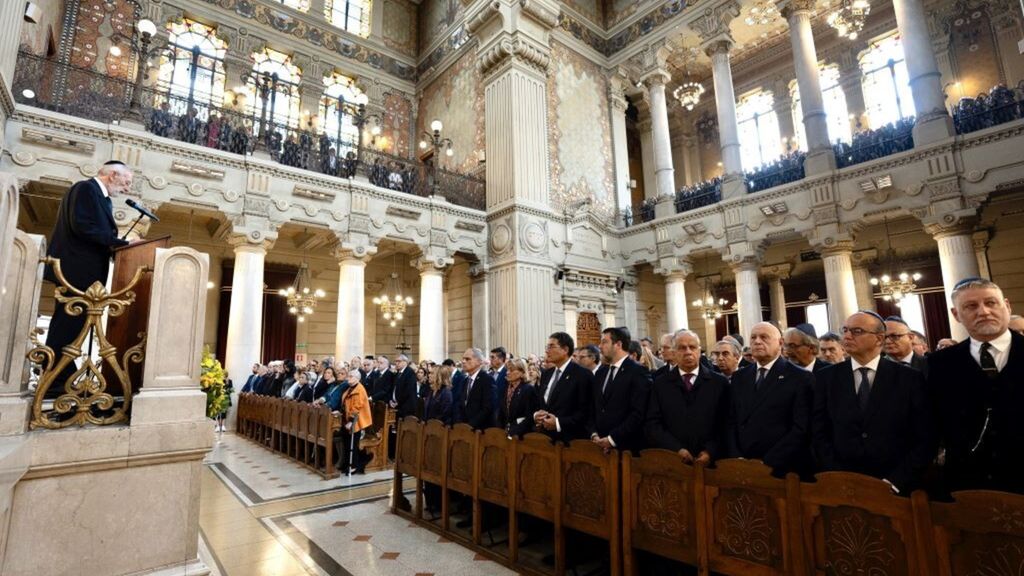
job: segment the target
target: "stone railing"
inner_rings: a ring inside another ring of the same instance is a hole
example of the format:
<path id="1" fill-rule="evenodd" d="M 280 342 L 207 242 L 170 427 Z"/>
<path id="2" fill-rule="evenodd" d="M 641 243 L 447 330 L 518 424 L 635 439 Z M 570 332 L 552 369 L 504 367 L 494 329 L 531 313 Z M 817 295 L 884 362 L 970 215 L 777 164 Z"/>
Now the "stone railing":
<path id="1" fill-rule="evenodd" d="M 721 180 L 719 177 L 690 186 L 684 187 L 677 191 L 675 198 L 675 207 L 676 213 L 680 213 L 710 205 L 721 201 Z"/>
<path id="2" fill-rule="evenodd" d="M 135 99 L 133 83 L 85 69 L 73 67 L 23 52 L 19 57 L 15 73 L 14 92 L 19 103 L 104 123 L 137 122 L 154 135 L 204 147 L 241 155 L 265 153 L 273 160 L 284 165 L 331 176 L 351 179 L 358 174 L 380 187 L 421 197 L 440 196 L 452 203 L 479 210 L 484 210 L 486 198 L 485 181 L 479 178 L 446 170 L 417 160 L 390 154 L 369 146 L 358 145 L 357 139 L 300 128 L 297 117 L 284 122 L 268 119 L 270 112 L 257 106 L 247 111 L 211 105 L 190 97 L 170 93 L 166 88 L 142 88 Z"/>

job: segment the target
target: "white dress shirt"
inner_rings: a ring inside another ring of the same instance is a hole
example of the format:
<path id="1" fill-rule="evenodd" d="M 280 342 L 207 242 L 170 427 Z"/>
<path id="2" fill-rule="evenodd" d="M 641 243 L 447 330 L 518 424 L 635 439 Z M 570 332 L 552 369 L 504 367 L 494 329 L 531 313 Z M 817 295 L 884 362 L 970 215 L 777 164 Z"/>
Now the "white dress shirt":
<path id="1" fill-rule="evenodd" d="M 855 392 L 859 392 L 859 390 L 861 383 L 858 371 L 861 368 L 868 368 L 868 382 L 872 385 L 881 359 L 880 355 L 874 358 L 866 364 L 861 364 L 855 359 L 851 357 L 851 363 L 854 376 Z"/>
<path id="2" fill-rule="evenodd" d="M 105 198 L 109 198 L 109 194 L 105 186 L 101 180 L 97 178 L 93 178 L 99 186 L 102 193 Z"/>
<path id="3" fill-rule="evenodd" d="M 544 401 L 546 405 L 550 397 L 551 393 L 557 382 L 555 378 L 556 373 L 560 379 L 564 374 L 572 359 L 570 358 L 552 374 L 552 378 L 547 387 L 544 394 Z M 556 414 L 555 419 L 556 431 L 560 433 L 561 429 L 559 420 Z"/>
<path id="4" fill-rule="evenodd" d="M 999 371 L 1001 372 L 1008 362 L 1009 354 L 1012 338 L 1011 332 L 1007 329 L 999 336 L 989 342 L 990 346 L 989 352 L 992 356 Z M 979 366 L 981 365 L 980 358 L 981 341 L 971 338 L 970 353 Z"/>

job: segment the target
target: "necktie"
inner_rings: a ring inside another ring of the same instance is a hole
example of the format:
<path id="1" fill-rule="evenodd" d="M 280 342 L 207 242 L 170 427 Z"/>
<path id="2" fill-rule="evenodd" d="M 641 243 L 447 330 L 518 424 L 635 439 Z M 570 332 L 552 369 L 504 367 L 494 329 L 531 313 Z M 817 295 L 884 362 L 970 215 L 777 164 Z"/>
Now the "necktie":
<path id="1" fill-rule="evenodd" d="M 691 392 L 693 389 L 693 382 L 694 374 L 690 373 L 686 373 L 683 377 L 684 381 L 684 388 L 687 393 Z"/>
<path id="2" fill-rule="evenodd" d="M 999 371 L 994 359 L 990 351 L 992 347 L 988 341 L 981 344 L 980 351 L 980 364 L 983 371 L 990 379 L 998 376 Z"/>
<path id="3" fill-rule="evenodd" d="M 870 396 L 871 390 L 871 385 L 869 377 L 870 368 L 862 367 L 857 369 L 860 374 L 860 383 L 857 392 L 857 396 L 860 407 L 862 411 L 866 410 Z"/>
<path id="4" fill-rule="evenodd" d="M 474 382 L 474 378 L 469 378 L 467 382 L 465 398 L 464 399 L 464 405 L 468 405 L 468 400 Z"/>
<path id="5" fill-rule="evenodd" d="M 555 387 L 560 378 L 561 374 L 561 370 L 557 368 L 556 369 L 548 386 L 544 399 L 546 404 L 552 395 Z"/>
<path id="6" fill-rule="evenodd" d="M 616 367 L 612 365 L 609 370 L 608 374 L 602 388 L 603 394 L 607 389 L 608 385 L 614 380 Z"/>
<path id="7" fill-rule="evenodd" d="M 755 383 L 755 392 L 758 392 L 761 388 L 763 384 L 766 375 L 767 369 L 761 366 L 758 370 L 757 377 Z"/>

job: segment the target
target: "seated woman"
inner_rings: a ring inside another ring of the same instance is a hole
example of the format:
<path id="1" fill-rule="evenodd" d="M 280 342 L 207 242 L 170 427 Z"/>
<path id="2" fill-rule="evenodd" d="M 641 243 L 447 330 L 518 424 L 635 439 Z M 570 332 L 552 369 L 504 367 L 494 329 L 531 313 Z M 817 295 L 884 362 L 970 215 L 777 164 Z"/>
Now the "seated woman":
<path id="1" fill-rule="evenodd" d="M 300 393 L 303 389 L 309 387 L 307 374 L 304 372 L 297 372 L 295 381 L 287 390 L 285 393 L 284 398 L 291 400 L 297 400 Z"/>
<path id="2" fill-rule="evenodd" d="M 372 415 L 369 399 L 365 388 L 361 382 L 361 376 L 358 370 L 353 369 L 348 373 L 347 386 L 342 396 L 342 401 L 345 417 L 345 422 L 341 432 L 339 467 L 343 473 L 365 474 L 365 466 L 369 459 L 359 448 L 359 443 L 363 430 L 371 426 L 372 422 Z"/>
<path id="3" fill-rule="evenodd" d="M 341 366 L 335 368 L 329 366 L 324 369 L 322 376 L 323 380 L 326 385 L 326 391 L 322 396 L 314 401 L 315 405 L 325 404 L 333 411 L 340 411 L 341 401 L 341 389 L 343 380 L 337 379 L 338 371 L 347 379 L 347 371 Z"/>
<path id="4" fill-rule="evenodd" d="M 505 429 L 509 437 L 522 435 L 533 430 L 533 414 L 540 409 L 539 396 L 535 393 L 533 383 L 530 379 L 529 374 L 534 373 L 522 358 L 516 358 L 506 362 L 506 370 L 507 387 L 504 399 L 499 397 L 498 420 L 498 425 Z"/>

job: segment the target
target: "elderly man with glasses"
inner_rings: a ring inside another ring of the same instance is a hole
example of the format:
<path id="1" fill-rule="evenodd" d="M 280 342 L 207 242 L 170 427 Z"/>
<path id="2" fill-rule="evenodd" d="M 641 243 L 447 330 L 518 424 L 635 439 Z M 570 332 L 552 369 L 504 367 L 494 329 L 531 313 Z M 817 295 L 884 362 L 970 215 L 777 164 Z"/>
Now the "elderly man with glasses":
<path id="1" fill-rule="evenodd" d="M 882 350 L 886 329 L 885 321 L 873 311 L 859 311 L 848 318 L 842 328 L 843 346 L 850 358 L 817 373 L 812 416 L 812 444 L 820 469 L 826 471 L 849 471 L 873 476 L 889 482 L 895 491 L 907 493 L 917 487 L 935 452 L 932 444 L 930 410 L 923 375 L 918 371 L 883 357 Z"/>
<path id="2" fill-rule="evenodd" d="M 890 316 L 885 319 L 886 331 L 884 343 L 884 352 L 889 359 L 909 366 L 921 372 L 927 380 L 928 374 L 927 359 L 922 355 L 916 353 L 913 348 L 914 342 L 914 334 L 907 323 L 900 316 Z"/>

